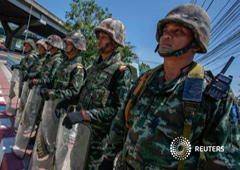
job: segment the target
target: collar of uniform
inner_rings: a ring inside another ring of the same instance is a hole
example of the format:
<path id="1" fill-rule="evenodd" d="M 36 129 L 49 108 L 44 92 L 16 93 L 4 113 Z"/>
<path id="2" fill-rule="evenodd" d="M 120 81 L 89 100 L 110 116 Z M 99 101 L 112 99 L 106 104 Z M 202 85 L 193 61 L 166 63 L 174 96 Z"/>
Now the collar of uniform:
<path id="1" fill-rule="evenodd" d="M 99 63 L 96 62 L 96 67 L 99 69 L 103 69 L 109 66 L 110 65 L 118 62 L 121 61 L 121 56 L 120 52 L 113 52 L 107 59 L 103 60 Z"/>
<path id="2" fill-rule="evenodd" d="M 148 90 L 152 92 L 157 94 L 162 93 L 169 93 L 175 90 L 178 85 L 182 82 L 184 78 L 187 73 L 182 73 L 178 76 L 169 82 L 166 83 L 165 81 L 164 70 L 162 67 L 158 72 L 157 74 L 149 85 L 148 88 Z"/>

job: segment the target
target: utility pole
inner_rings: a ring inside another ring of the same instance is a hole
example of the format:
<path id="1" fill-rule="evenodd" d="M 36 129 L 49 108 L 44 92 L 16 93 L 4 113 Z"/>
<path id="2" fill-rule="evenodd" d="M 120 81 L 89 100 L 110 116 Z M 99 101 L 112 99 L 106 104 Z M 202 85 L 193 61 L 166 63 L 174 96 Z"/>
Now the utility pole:
<path id="1" fill-rule="evenodd" d="M 28 35 L 29 27 L 31 19 L 32 11 L 33 0 L 31 0 L 31 5 L 29 15 L 27 27 L 26 31 L 25 40 L 27 39 Z M 22 54 L 24 54 L 25 48 L 23 48 L 23 50 Z"/>

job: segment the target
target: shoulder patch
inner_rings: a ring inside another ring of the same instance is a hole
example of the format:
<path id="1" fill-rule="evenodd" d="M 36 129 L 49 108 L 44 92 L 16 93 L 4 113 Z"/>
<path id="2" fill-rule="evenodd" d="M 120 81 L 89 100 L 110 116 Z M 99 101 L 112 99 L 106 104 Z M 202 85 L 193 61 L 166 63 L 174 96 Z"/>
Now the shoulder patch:
<path id="1" fill-rule="evenodd" d="M 128 66 L 122 65 L 120 66 L 119 67 L 120 72 L 121 71 L 123 70 Z"/>
<path id="2" fill-rule="evenodd" d="M 78 70 L 79 69 L 80 69 L 84 68 L 80 65 L 77 65 Z"/>

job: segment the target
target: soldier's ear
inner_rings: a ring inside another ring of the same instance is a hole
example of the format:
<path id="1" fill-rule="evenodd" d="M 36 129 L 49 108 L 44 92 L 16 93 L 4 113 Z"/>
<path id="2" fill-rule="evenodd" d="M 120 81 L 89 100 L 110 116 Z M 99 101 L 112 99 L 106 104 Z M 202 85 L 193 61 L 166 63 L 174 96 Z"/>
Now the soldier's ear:
<path id="1" fill-rule="evenodd" d="M 193 47 L 193 52 L 195 52 L 195 53 L 201 49 L 200 47 L 195 47 L 194 49 Z"/>
<path id="2" fill-rule="evenodd" d="M 199 45 L 195 42 L 197 41 L 193 41 L 192 44 L 192 49 L 194 53 L 195 51 L 195 53 L 201 49 L 201 47 L 199 47 Z"/>

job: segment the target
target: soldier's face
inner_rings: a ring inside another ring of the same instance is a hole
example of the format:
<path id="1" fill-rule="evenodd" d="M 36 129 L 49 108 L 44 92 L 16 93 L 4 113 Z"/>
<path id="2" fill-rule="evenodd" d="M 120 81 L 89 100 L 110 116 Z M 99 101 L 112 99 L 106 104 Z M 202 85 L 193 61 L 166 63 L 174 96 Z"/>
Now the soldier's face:
<path id="1" fill-rule="evenodd" d="M 27 53 L 31 51 L 32 49 L 31 45 L 27 43 L 26 42 L 24 46 L 26 53 L 27 51 Z"/>
<path id="2" fill-rule="evenodd" d="M 193 34 L 191 30 L 179 24 L 175 23 L 170 23 L 166 24 L 163 30 L 163 35 L 160 37 L 159 42 L 159 51 L 162 53 L 166 53 L 173 52 L 173 51 L 181 49 L 190 44 L 193 40 Z"/>
<path id="3" fill-rule="evenodd" d="M 65 41 L 66 44 L 65 49 L 66 53 L 70 53 L 74 48 L 73 44 L 71 42 L 67 41 Z"/>
<path id="4" fill-rule="evenodd" d="M 37 50 L 40 55 L 44 55 L 46 53 L 46 49 L 41 45 L 37 45 Z"/>
<path id="5" fill-rule="evenodd" d="M 47 51 L 50 51 L 51 50 L 53 46 L 51 44 L 47 43 Z"/>
<path id="6" fill-rule="evenodd" d="M 103 32 L 99 32 L 97 36 L 97 42 L 96 46 L 97 50 L 101 50 L 100 49 L 105 47 L 106 45 L 112 41 L 111 37 L 107 34 Z M 112 44 L 111 46 L 107 47 L 109 48 L 106 48 L 104 52 L 109 52 L 114 50 L 114 48 Z"/>

